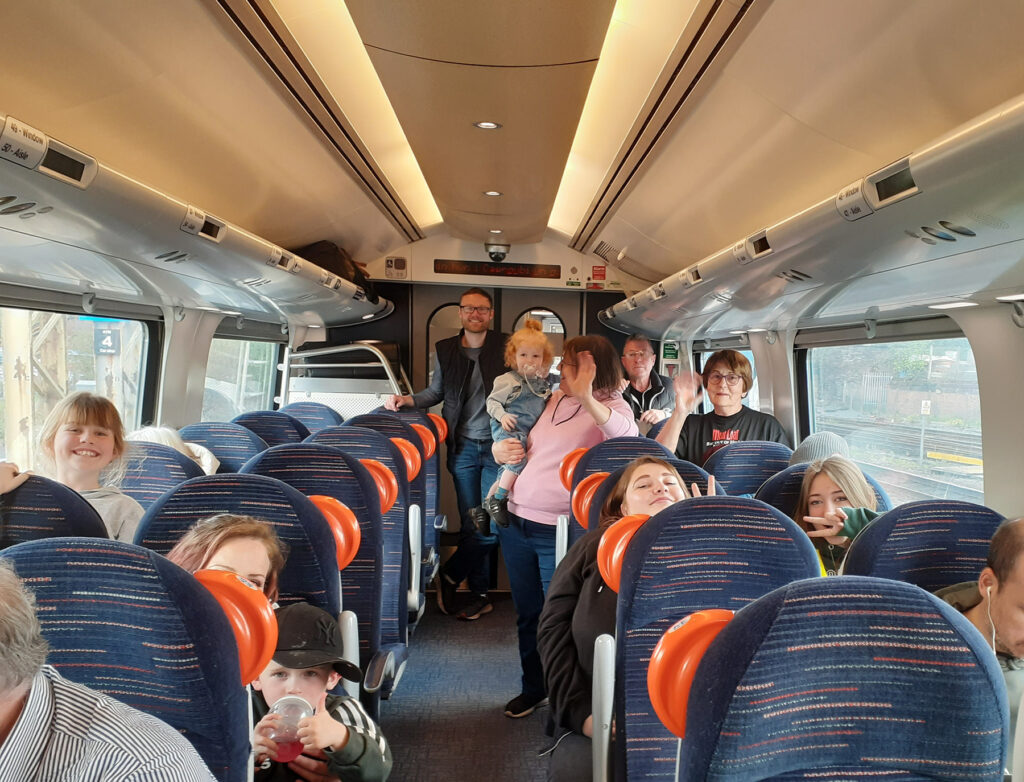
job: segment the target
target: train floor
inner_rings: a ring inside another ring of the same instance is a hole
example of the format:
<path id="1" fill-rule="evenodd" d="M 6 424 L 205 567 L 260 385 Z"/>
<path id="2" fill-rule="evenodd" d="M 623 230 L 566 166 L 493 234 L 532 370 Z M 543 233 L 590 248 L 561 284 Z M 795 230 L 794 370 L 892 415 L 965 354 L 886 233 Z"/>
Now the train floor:
<path id="1" fill-rule="evenodd" d="M 409 661 L 399 687 L 390 700 L 381 703 L 381 725 L 391 745 L 395 764 L 390 779 L 394 782 L 537 782 L 544 780 L 547 760 L 537 754 L 551 744 L 544 732 L 548 712 L 545 706 L 522 720 L 504 717 L 503 705 L 520 691 L 520 675 L 513 602 L 508 594 L 492 593 L 494 611 L 475 621 L 461 621 L 440 613 L 430 592 L 426 612 L 412 638 Z"/>

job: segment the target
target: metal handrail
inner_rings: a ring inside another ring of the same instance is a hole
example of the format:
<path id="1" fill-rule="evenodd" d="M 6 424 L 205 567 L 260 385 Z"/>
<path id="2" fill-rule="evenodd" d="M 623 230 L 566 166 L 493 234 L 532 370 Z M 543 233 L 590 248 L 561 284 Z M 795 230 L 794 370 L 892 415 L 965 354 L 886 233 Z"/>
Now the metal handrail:
<path id="1" fill-rule="evenodd" d="M 290 347 L 286 347 L 283 361 L 279 366 L 282 372 L 281 393 L 281 399 L 288 400 L 289 390 L 292 370 L 298 368 L 335 368 L 377 366 L 374 364 L 308 364 L 304 362 L 306 358 L 363 351 L 367 351 L 377 357 L 379 365 L 383 368 L 394 394 L 402 394 L 402 387 L 391 366 L 389 361 L 382 351 L 373 345 L 362 343 L 352 343 L 350 344 L 297 352 L 293 352 Z"/>

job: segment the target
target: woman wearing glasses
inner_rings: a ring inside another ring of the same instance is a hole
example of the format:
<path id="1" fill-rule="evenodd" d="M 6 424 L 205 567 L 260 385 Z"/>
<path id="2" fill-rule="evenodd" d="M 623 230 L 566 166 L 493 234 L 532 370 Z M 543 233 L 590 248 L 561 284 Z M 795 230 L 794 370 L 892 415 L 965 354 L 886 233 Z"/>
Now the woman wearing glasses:
<path id="1" fill-rule="evenodd" d="M 701 375 L 682 373 L 674 378 L 673 384 L 676 394 L 676 407 L 656 439 L 683 459 L 701 466 L 715 450 L 735 441 L 760 440 L 779 442 L 789 446 L 789 440 L 779 421 L 771 415 L 752 410 L 742 404 L 753 383 L 751 366 L 747 359 L 737 351 L 727 349 L 716 352 L 709 358 Z M 700 400 L 704 388 L 714 408 L 713 413 L 701 414 L 690 412 Z"/>

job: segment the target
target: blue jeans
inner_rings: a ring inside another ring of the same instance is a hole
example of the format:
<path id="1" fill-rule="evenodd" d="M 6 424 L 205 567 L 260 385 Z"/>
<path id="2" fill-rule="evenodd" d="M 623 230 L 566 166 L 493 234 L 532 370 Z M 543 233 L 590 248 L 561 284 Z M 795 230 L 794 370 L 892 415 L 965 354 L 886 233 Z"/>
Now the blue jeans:
<path id="1" fill-rule="evenodd" d="M 449 460 L 449 469 L 453 477 L 461 523 L 457 549 L 444 565 L 443 573 L 457 584 L 466 579 L 471 593 L 486 594 L 489 589 L 490 578 L 489 565 L 490 553 L 497 542 L 495 536 L 481 536 L 467 514 L 469 509 L 480 504 L 492 484 L 496 481 L 499 468 L 491 453 L 491 440 L 461 440 L 454 455 Z"/>
<path id="2" fill-rule="evenodd" d="M 555 526 L 533 522 L 509 513 L 510 525 L 506 528 L 498 528 L 498 534 L 509 577 L 512 596 L 517 614 L 517 628 L 522 670 L 522 694 L 538 698 L 545 696 L 543 671 L 536 640 L 538 622 L 544 603 L 545 595 L 555 568 Z"/>

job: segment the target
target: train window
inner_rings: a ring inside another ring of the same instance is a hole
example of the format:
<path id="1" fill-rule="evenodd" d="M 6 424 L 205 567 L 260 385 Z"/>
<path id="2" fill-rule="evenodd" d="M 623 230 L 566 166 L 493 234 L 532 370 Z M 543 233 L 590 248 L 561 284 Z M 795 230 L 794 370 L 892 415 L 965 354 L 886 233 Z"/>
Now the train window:
<path id="1" fill-rule="evenodd" d="M 202 415 L 202 421 L 228 421 L 243 412 L 270 409 L 275 385 L 275 369 L 279 344 L 270 342 L 215 338 L 212 341 L 205 382 Z"/>
<path id="2" fill-rule="evenodd" d="M 138 428 L 141 415 L 141 387 L 148 345 L 148 328 L 139 321 L 0 307 L 0 366 L 2 373 L 0 384 L 0 455 L 26 468 L 37 464 L 36 450 L 39 433 L 49 410 L 66 395 L 78 391 L 87 391 L 108 397 L 115 403 L 128 430 Z"/>
<path id="3" fill-rule="evenodd" d="M 808 365 L 811 390 L 811 431 L 830 430 L 847 439 L 853 459 L 885 488 L 894 503 L 931 498 L 944 498 L 983 503 L 983 471 L 980 402 L 974 357 L 966 338 L 956 338 L 809 348 Z"/>
<path id="4" fill-rule="evenodd" d="M 517 318 L 513 327 L 513 331 L 523 328 L 528 318 L 540 321 L 542 325 L 542 330 L 552 346 L 555 358 L 551 370 L 554 374 L 558 374 L 558 366 L 561 360 L 565 331 L 564 324 L 559 316 L 550 310 L 532 308 L 525 311 Z"/>
<path id="5" fill-rule="evenodd" d="M 752 352 L 748 350 L 738 350 L 750 363 L 752 368 L 755 372 L 752 386 L 742 403 L 754 410 L 760 410 L 759 392 L 758 389 L 759 386 Z M 701 370 L 714 351 L 709 351 L 699 354 Z M 702 402 L 702 412 L 707 413 L 712 412 L 713 407 L 705 396 Z"/>

